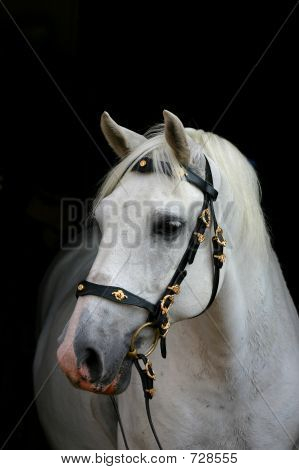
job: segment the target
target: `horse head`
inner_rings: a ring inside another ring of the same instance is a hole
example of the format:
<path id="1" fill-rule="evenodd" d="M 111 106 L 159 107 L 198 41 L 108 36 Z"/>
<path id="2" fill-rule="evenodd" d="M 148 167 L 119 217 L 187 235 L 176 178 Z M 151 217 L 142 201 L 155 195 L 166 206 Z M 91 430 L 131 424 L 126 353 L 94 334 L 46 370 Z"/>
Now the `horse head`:
<path id="1" fill-rule="evenodd" d="M 189 136 L 179 119 L 169 111 L 164 111 L 164 125 L 145 137 L 118 125 L 106 112 L 101 117 L 101 128 L 109 144 L 121 160 L 107 178 L 94 203 L 94 221 L 99 226 L 102 236 L 97 255 L 87 278 L 87 282 L 103 286 L 116 286 L 103 296 L 79 295 L 74 311 L 65 330 L 57 353 L 60 366 L 73 384 L 83 389 L 98 393 L 115 394 L 125 390 L 130 381 L 132 358 L 128 353 L 134 332 L 148 321 L 149 312 L 135 303 L 128 304 L 130 292 L 154 305 L 158 303 L 173 276 L 181 262 L 193 236 L 200 246 L 194 261 L 186 265 L 187 277 L 178 292 L 170 292 L 165 302 L 171 298 L 171 309 L 167 307 L 167 325 L 196 316 L 207 307 L 213 289 L 214 275 L 211 228 L 210 213 L 201 211 L 205 203 L 204 192 L 186 180 L 186 167 L 204 180 L 208 161 L 215 192 L 222 190 L 222 180 L 218 167 L 204 152 L 203 147 Z M 155 333 L 152 328 L 143 328 L 133 345 L 140 351 L 146 351 L 151 347 Z M 220 219 L 224 209 L 224 198 L 219 197 L 215 211 Z M 205 233 L 195 232 L 195 227 L 200 215 L 203 221 Z M 222 269 L 218 288 L 222 285 L 224 269 Z M 217 262 L 223 264 L 224 256 L 219 254 Z M 151 171 L 144 171 L 150 163 Z M 82 290 L 86 286 L 82 285 L 77 288 Z"/>

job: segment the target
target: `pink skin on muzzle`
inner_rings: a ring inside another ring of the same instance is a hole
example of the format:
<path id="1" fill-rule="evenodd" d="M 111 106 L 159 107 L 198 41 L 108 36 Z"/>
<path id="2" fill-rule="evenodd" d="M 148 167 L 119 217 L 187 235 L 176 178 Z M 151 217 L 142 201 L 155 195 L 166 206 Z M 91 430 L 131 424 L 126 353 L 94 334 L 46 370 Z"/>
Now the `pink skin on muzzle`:
<path id="1" fill-rule="evenodd" d="M 110 384 L 102 386 L 98 386 L 90 382 L 89 372 L 86 366 L 83 365 L 79 367 L 77 365 L 77 360 L 73 346 L 75 335 L 79 322 L 82 310 L 82 305 L 79 307 L 77 302 L 75 310 L 69 322 L 66 334 L 62 342 L 57 351 L 57 358 L 59 366 L 74 386 L 90 392 L 105 394 L 114 394 L 116 391 L 117 385 L 120 379 L 120 375 L 114 378 Z"/>

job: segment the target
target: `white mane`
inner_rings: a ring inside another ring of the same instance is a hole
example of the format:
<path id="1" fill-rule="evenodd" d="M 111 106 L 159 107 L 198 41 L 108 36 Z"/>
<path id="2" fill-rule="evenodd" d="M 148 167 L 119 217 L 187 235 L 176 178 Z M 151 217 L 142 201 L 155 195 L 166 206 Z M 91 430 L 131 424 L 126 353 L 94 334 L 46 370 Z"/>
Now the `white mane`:
<path id="1" fill-rule="evenodd" d="M 238 240 L 234 240 L 234 244 L 238 244 L 241 240 L 245 241 L 248 248 L 253 246 L 256 251 L 267 253 L 268 235 L 264 217 L 260 204 L 261 193 L 257 175 L 253 167 L 235 146 L 225 139 L 215 134 L 201 130 L 186 128 L 186 132 L 189 137 L 191 159 L 189 164 L 204 178 L 205 160 L 201 157 L 205 154 L 214 161 L 221 173 L 222 179 L 230 189 L 234 203 L 234 212 L 238 222 Z M 94 201 L 93 212 L 102 199 L 111 193 L 118 184 L 125 173 L 129 172 L 137 160 L 150 153 L 157 176 L 164 179 L 163 184 L 176 184 L 181 178 L 181 167 L 165 140 L 163 126 L 158 126 L 151 129 L 147 134 L 148 140 L 143 143 L 135 150 L 117 164 L 107 175 Z M 166 177 L 161 170 L 160 161 L 168 162 L 172 172 L 172 178 Z"/>
<path id="2" fill-rule="evenodd" d="M 232 192 L 238 225 L 240 226 L 239 237 L 246 242 L 248 249 L 254 248 L 255 252 L 263 253 L 267 256 L 267 247 L 269 244 L 269 237 L 262 209 L 260 204 L 261 200 L 261 189 L 257 175 L 253 167 L 244 155 L 231 143 L 227 140 L 213 133 L 189 128 L 185 131 L 191 138 L 201 146 L 203 150 L 221 171 L 222 179 L 226 180 Z"/>

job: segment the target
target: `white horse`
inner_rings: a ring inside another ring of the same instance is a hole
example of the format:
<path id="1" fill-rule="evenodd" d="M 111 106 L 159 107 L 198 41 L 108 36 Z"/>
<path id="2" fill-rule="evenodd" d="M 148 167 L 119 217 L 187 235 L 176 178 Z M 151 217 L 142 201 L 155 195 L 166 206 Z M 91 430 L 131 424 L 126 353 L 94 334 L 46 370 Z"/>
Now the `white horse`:
<path id="1" fill-rule="evenodd" d="M 227 140 L 201 130 L 185 129 L 177 117 L 165 110 L 165 126 L 145 137 L 117 125 L 106 112 L 102 115 L 101 125 L 104 135 L 121 160 L 108 176 L 94 203 L 94 218 L 102 236 L 92 233 L 92 248 L 83 247 L 61 255 L 46 279 L 42 301 L 43 328 L 39 341 L 34 364 L 35 388 L 40 419 L 50 443 L 56 449 L 121 449 L 124 445 L 109 395 L 115 393 L 130 449 L 150 449 L 156 447 L 146 416 L 140 379 L 127 355 L 132 334 L 148 318 L 145 310 L 89 295 L 76 300 L 74 293 L 77 282 L 83 279 L 99 284 L 121 286 L 153 303 L 157 302 L 170 280 L 186 248 L 203 201 L 203 193 L 182 178 L 181 165 L 190 165 L 204 177 L 205 153 L 211 166 L 215 188 L 220 192 L 215 205 L 216 214 L 228 241 L 217 297 L 208 310 L 201 316 L 192 319 L 205 308 L 211 294 L 213 275 L 210 236 L 200 247 L 193 264 L 187 267 L 187 276 L 170 312 L 171 326 L 167 339 L 169 353 L 165 361 L 157 349 L 151 357 L 157 377 L 155 385 L 157 392 L 151 403 L 153 420 L 164 449 L 295 449 L 299 438 L 299 324 L 298 317 L 275 254 L 270 243 L 260 205 L 257 175 L 245 157 Z M 131 171 L 132 165 L 146 155 L 151 155 L 155 170 L 152 174 L 142 174 Z M 158 164 L 166 160 L 172 171 L 172 176 L 161 173 Z M 140 351 L 146 350 L 150 335 L 148 331 L 137 346 Z M 56 354 L 58 337 L 60 345 L 58 351 L 59 369 Z"/>

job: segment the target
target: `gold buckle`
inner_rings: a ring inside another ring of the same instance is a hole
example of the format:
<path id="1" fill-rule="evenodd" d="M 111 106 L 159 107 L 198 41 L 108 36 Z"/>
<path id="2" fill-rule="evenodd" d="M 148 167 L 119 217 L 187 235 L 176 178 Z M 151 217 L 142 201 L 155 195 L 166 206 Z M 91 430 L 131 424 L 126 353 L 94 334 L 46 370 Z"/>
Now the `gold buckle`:
<path id="1" fill-rule="evenodd" d="M 218 225 L 216 229 L 215 236 L 213 238 L 218 244 L 225 247 L 227 245 L 227 241 L 224 238 L 223 233 L 223 229 Z M 219 235 L 221 236 L 222 240 L 219 239 Z"/>
<path id="2" fill-rule="evenodd" d="M 153 397 L 156 391 L 155 388 L 150 388 L 152 389 L 145 389 L 145 392 L 149 393 L 150 396 Z"/>
<path id="3" fill-rule="evenodd" d="M 208 229 L 210 227 L 211 217 L 209 208 L 205 208 L 207 209 L 204 209 L 199 217 L 202 219 Z"/>
<path id="4" fill-rule="evenodd" d="M 205 235 L 198 232 L 194 232 L 194 235 L 196 235 L 198 240 L 198 243 L 200 243 L 204 242 L 205 238 Z"/>
<path id="5" fill-rule="evenodd" d="M 154 380 L 156 380 L 156 376 L 152 368 L 152 363 L 149 361 L 147 361 L 145 365 L 145 369 L 148 377 Z M 150 368 L 152 372 L 150 372 L 149 368 Z"/>
<path id="6" fill-rule="evenodd" d="M 161 308 L 162 314 L 167 316 L 170 308 L 174 302 L 174 295 L 172 294 L 167 294 L 169 295 L 165 295 L 161 301 Z M 166 300 L 170 299 L 170 303 L 168 307 L 165 307 L 164 305 L 166 301 Z"/>
<path id="7" fill-rule="evenodd" d="M 220 260 L 222 264 L 224 263 L 226 259 L 226 255 L 224 254 L 220 254 L 222 255 L 214 255 L 214 259 L 215 258 Z"/>
<path id="8" fill-rule="evenodd" d="M 160 328 L 165 332 L 161 333 L 160 331 L 160 336 L 163 338 L 165 338 L 168 333 L 169 329 L 171 325 L 168 318 L 160 325 Z"/>
<path id="9" fill-rule="evenodd" d="M 169 320 L 166 320 L 165 322 L 160 325 L 161 329 L 164 329 L 162 330 L 166 331 L 170 328 L 170 324 Z"/>
<path id="10" fill-rule="evenodd" d="M 123 301 L 124 299 L 128 298 L 128 296 L 124 294 L 124 292 L 120 289 L 117 291 L 112 292 L 112 294 L 115 298 L 115 299 L 119 301 Z"/>
<path id="11" fill-rule="evenodd" d="M 178 284 L 176 284 L 172 286 L 168 286 L 168 289 L 173 291 L 174 293 L 174 294 L 178 295 L 180 292 L 180 285 Z"/>

